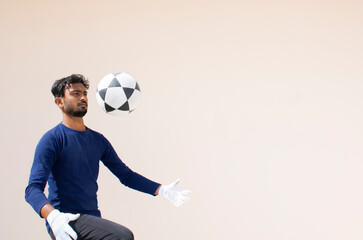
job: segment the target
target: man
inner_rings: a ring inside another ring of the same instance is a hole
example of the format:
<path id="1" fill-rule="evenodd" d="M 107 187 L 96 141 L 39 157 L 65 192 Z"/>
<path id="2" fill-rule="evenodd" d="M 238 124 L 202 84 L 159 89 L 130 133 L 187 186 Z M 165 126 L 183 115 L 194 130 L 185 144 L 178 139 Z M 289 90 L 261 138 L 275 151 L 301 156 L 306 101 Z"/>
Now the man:
<path id="1" fill-rule="evenodd" d="M 84 76 L 74 74 L 54 82 L 51 90 L 55 98 L 55 102 L 61 110 L 63 115 L 63 121 L 43 135 L 36 148 L 28 185 L 25 191 L 26 200 L 42 218 L 45 218 L 48 231 L 53 240 L 90 239 L 122 239 L 129 240 L 134 238 L 132 232 L 125 227 L 102 218 L 98 207 L 96 194 L 98 189 L 97 180 L 100 161 L 125 185 L 133 189 L 156 196 L 162 196 L 177 206 L 184 204 L 189 198 L 190 191 L 177 189 L 178 180 L 166 186 L 152 181 L 133 171 L 122 162 L 109 142 L 103 135 L 88 128 L 84 124 L 83 117 L 87 112 L 88 103 L 87 94 L 89 83 Z M 44 193 L 44 189 L 47 182 L 49 186 L 48 199 Z"/>

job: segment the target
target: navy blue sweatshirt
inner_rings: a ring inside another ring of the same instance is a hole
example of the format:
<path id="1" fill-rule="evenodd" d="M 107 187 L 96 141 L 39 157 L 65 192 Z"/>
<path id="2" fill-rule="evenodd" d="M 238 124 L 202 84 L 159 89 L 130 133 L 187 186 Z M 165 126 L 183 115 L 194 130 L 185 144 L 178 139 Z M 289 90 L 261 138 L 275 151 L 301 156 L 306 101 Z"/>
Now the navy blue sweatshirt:
<path id="1" fill-rule="evenodd" d="M 153 195 L 161 184 L 159 184 L 146 178 L 133 171 L 122 162 L 109 142 L 103 135 L 88 128 L 84 131 L 79 131 L 71 129 L 61 123 L 47 132 L 41 139 L 38 144 L 35 151 L 34 161 L 32 166 L 28 185 L 25 191 L 25 199 L 39 215 L 41 209 L 45 204 L 49 203 L 61 212 L 76 213 L 83 213 L 101 217 L 101 214 L 98 208 L 97 195 L 98 186 L 97 182 L 100 161 L 125 185 L 136 190 Z M 44 190 L 48 180 L 49 190 L 48 199 L 45 195 Z"/>

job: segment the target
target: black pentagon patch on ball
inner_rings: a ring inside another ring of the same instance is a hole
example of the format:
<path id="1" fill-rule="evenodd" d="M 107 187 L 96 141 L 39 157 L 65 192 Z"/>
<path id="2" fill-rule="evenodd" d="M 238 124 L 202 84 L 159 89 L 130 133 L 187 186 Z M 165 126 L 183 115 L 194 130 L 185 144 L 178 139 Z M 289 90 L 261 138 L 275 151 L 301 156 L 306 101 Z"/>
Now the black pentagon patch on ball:
<path id="1" fill-rule="evenodd" d="M 116 109 L 112 107 L 106 103 L 105 102 L 105 106 L 106 112 L 111 112 L 115 110 L 116 110 Z"/>
<path id="2" fill-rule="evenodd" d="M 113 78 L 113 79 L 110 83 L 108 87 L 121 87 L 120 83 L 119 82 L 116 78 Z"/>
<path id="3" fill-rule="evenodd" d="M 118 108 L 118 110 L 125 111 L 129 111 L 129 105 L 127 101 L 122 105 L 122 106 Z"/>
<path id="4" fill-rule="evenodd" d="M 103 89 L 98 91 L 98 92 L 100 96 L 102 99 L 103 100 L 105 101 L 105 97 L 107 90 L 107 88 Z"/>
<path id="5" fill-rule="evenodd" d="M 134 91 L 134 89 L 132 88 L 123 88 L 124 91 L 127 98 L 128 99 L 131 97 Z"/>
<path id="6" fill-rule="evenodd" d="M 141 91 L 139 86 L 137 82 L 136 83 L 135 89 L 139 91 Z"/>

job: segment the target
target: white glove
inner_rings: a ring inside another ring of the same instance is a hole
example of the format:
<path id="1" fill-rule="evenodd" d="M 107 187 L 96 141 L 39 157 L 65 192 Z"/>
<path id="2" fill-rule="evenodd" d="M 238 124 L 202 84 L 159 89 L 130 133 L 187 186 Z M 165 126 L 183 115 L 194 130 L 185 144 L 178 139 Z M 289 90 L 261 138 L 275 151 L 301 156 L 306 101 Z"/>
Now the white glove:
<path id="1" fill-rule="evenodd" d="M 61 212 L 56 209 L 52 211 L 51 211 L 47 218 L 47 220 L 51 228 L 56 239 L 57 240 L 72 240 L 72 239 L 76 240 L 77 236 L 76 232 L 72 229 L 68 223 L 77 219 L 80 217 L 80 214 L 61 213 Z"/>
<path id="2" fill-rule="evenodd" d="M 191 192 L 190 190 L 182 190 L 178 188 L 177 187 L 178 182 L 179 184 L 180 179 L 177 179 L 176 181 L 170 184 L 165 186 L 163 185 L 160 187 L 158 195 L 159 195 L 170 201 L 172 203 L 177 207 L 181 206 L 182 205 L 187 201 L 189 200 L 189 199 L 188 195 L 192 193 Z"/>

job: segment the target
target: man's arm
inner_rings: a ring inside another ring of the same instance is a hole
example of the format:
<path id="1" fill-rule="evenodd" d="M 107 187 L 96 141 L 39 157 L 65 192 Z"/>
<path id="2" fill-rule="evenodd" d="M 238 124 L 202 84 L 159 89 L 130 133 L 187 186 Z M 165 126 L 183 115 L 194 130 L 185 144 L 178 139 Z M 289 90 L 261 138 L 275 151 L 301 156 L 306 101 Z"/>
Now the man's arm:
<path id="1" fill-rule="evenodd" d="M 188 195 L 192 192 L 188 190 L 182 190 L 177 187 L 180 180 L 179 179 L 171 184 L 167 185 L 162 185 L 147 178 L 133 171 L 120 159 L 112 146 L 107 139 L 102 136 L 103 144 L 105 144 L 105 151 L 101 158 L 101 160 L 104 164 L 121 182 L 123 184 L 133 189 L 155 196 L 159 195 L 163 197 L 171 202 L 178 207 L 182 205 L 189 200 Z"/>
<path id="2" fill-rule="evenodd" d="M 73 239 L 77 239 L 77 235 L 75 231 L 69 226 L 69 222 L 75 220 L 79 218 L 80 214 L 75 214 L 63 213 L 53 207 L 49 202 L 49 201 L 43 192 L 44 187 L 42 183 L 40 188 L 38 184 L 32 184 L 28 186 L 26 192 L 26 197 L 41 217 L 46 219 L 49 224 L 51 229 L 52 229 L 53 233 L 57 240 L 62 240 L 69 239 L 70 235 Z"/>
<path id="3" fill-rule="evenodd" d="M 112 146 L 108 140 L 102 136 L 100 143 L 103 144 L 104 149 L 104 153 L 101 157 L 101 160 L 106 167 L 119 179 L 122 184 L 135 190 L 155 196 L 158 194 L 158 189 L 160 186 L 160 184 L 149 179 L 137 173 L 132 170 L 120 159 Z"/>
<path id="4" fill-rule="evenodd" d="M 51 212 L 55 209 L 51 204 L 46 204 L 41 208 L 40 213 L 40 215 L 41 217 L 46 219 L 50 213 Z"/>
<path id="5" fill-rule="evenodd" d="M 42 136 L 43 137 L 38 144 L 35 153 L 34 160 L 31 171 L 28 185 L 25 191 L 25 199 L 42 218 L 46 218 L 57 240 L 62 240 L 69 239 L 70 235 L 73 239 L 77 239 L 77 235 L 68 223 L 79 218 L 80 214 L 75 214 L 61 213 L 50 204 L 48 199 L 43 192 L 55 159 L 56 149 L 53 145 L 55 141 L 50 134 Z"/>
<path id="6" fill-rule="evenodd" d="M 162 185 L 160 185 L 155 192 L 154 196 L 155 194 L 155 196 L 159 195 L 159 191 Z"/>
<path id="7" fill-rule="evenodd" d="M 34 159 L 30 173 L 29 180 L 28 184 L 25 190 L 25 198 L 26 200 L 41 217 L 40 211 L 46 204 L 50 204 L 49 199 L 44 195 L 44 190 L 54 162 L 56 158 L 57 150 L 55 137 L 52 134 L 46 133 L 40 140 L 35 150 Z"/>

